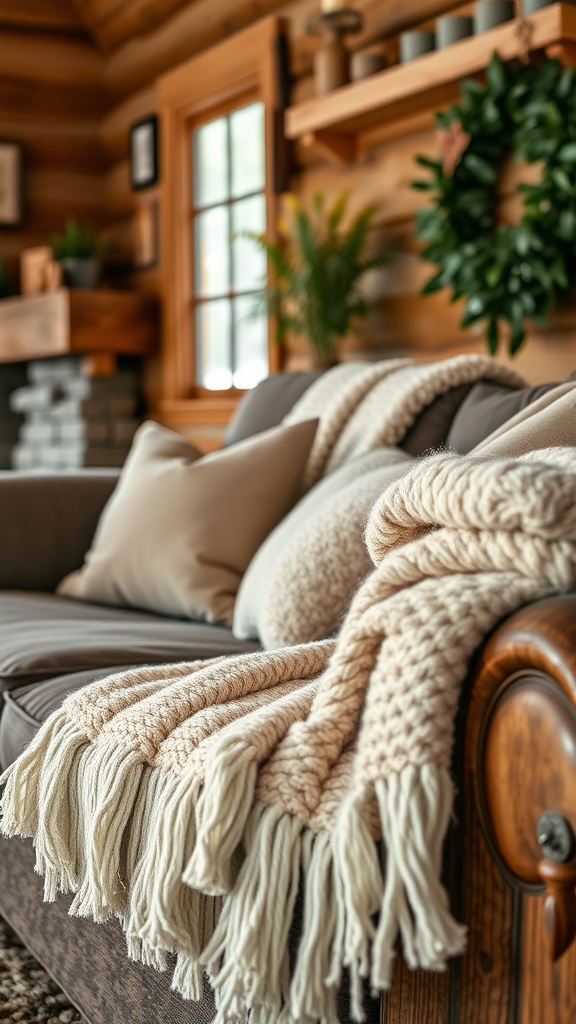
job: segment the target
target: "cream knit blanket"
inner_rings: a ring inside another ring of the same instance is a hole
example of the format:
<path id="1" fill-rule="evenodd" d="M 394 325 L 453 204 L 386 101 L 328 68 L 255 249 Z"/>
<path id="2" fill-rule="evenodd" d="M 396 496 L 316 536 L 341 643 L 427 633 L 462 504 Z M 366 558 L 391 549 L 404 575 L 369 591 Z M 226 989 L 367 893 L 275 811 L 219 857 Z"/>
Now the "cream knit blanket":
<path id="1" fill-rule="evenodd" d="M 558 448 L 520 459 L 486 459 L 443 453 L 422 460 L 378 499 L 367 526 L 367 543 L 375 567 L 356 594 L 337 641 L 203 662 L 137 669 L 106 678 L 67 698 L 4 777 L 2 830 L 8 835 L 33 836 L 47 900 L 59 890 L 75 893 L 70 912 L 100 920 L 117 914 L 126 930 L 130 955 L 163 969 L 168 950 L 178 954 L 173 984 L 185 997 L 199 998 L 204 970 L 216 991 L 219 1022 L 240 1022 L 251 1009 L 256 1020 L 336 1020 L 335 997 L 345 965 L 351 973 L 353 1018 L 362 1020 L 362 979 L 377 993 L 389 986 L 397 935 L 408 966 L 438 970 L 465 946 L 465 927 L 453 920 L 440 879 L 441 850 L 452 806 L 453 789 L 449 770 L 455 709 L 472 652 L 499 619 L 530 600 L 574 588 L 576 581 L 576 450 Z M 295 959 L 289 968 L 288 939 L 298 889 L 303 894 L 303 917 Z M 381 838 L 385 856 L 379 861 L 376 840 Z"/>
<path id="2" fill-rule="evenodd" d="M 371 450 L 400 443 L 419 415 L 433 400 L 452 388 L 482 379 L 496 381 L 511 387 L 521 387 L 526 383 L 516 372 L 490 358 L 477 355 L 461 355 L 444 360 L 424 364 L 407 358 L 374 362 L 352 362 L 341 364 L 319 377 L 302 396 L 285 418 L 284 423 L 293 423 L 319 417 L 320 421 L 306 471 L 305 486 L 309 487 L 346 461 Z"/>

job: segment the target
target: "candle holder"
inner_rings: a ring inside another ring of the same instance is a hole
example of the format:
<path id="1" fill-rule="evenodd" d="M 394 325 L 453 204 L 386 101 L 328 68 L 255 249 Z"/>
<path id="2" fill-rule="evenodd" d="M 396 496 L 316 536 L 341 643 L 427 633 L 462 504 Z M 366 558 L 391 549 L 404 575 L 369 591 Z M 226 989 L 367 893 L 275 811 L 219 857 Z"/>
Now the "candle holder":
<path id="1" fill-rule="evenodd" d="M 306 25 L 306 30 L 308 34 L 322 37 L 322 46 L 315 55 L 314 66 L 315 87 L 317 95 L 323 95 L 349 82 L 348 53 L 343 41 L 346 35 L 358 33 L 362 29 L 363 17 L 358 11 L 351 9 L 340 9 L 334 11 L 319 13 L 310 17 Z"/>

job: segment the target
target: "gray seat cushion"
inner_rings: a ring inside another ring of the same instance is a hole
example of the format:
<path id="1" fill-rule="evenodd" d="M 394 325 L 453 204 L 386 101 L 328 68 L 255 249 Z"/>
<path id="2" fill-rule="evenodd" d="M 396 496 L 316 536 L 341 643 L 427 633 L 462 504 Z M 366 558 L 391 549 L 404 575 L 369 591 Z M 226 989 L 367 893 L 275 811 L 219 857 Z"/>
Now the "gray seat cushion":
<path id="1" fill-rule="evenodd" d="M 112 665 L 102 669 L 94 669 L 54 677 L 40 682 L 36 682 L 11 691 L 5 691 L 3 695 L 4 706 L 0 719 L 0 767 L 4 769 L 15 760 L 37 733 L 40 727 L 54 710 L 59 707 L 67 695 L 96 680 L 133 666 L 127 665 Z"/>
<path id="2" fill-rule="evenodd" d="M 106 607 L 48 594 L 19 591 L 1 591 L 0 596 L 0 690 L 7 690 L 60 675 L 92 669 L 109 671 L 110 666 L 174 662 L 243 652 L 258 649 L 257 643 L 235 639 L 228 627 L 164 617 L 143 612 Z"/>

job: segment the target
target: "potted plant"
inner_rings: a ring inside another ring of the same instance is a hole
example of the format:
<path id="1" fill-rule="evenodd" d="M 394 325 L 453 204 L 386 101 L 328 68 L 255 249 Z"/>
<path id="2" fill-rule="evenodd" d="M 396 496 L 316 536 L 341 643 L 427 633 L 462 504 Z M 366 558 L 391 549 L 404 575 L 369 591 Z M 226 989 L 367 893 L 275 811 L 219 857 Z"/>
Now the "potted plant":
<path id="1" fill-rule="evenodd" d="M 94 288 L 98 283 L 100 277 L 102 257 L 109 251 L 109 246 L 101 241 L 94 230 L 89 226 L 81 224 L 71 217 L 65 221 L 65 226 L 63 232 L 54 236 L 51 241 L 51 246 L 54 259 L 62 264 L 63 276 L 63 283 L 72 288 Z"/>
<path id="2" fill-rule="evenodd" d="M 312 213 L 308 213 L 294 196 L 287 196 L 289 220 L 279 222 L 284 239 L 278 244 L 261 235 L 250 233 L 251 237 L 267 255 L 273 272 L 273 281 L 262 293 L 261 297 L 268 312 L 276 318 L 277 341 L 282 341 L 289 330 L 306 338 L 314 355 L 316 365 L 330 365 L 337 361 L 338 341 L 357 328 L 359 320 L 367 313 L 368 304 L 359 287 L 367 271 L 390 265 L 396 243 L 387 242 L 369 256 L 369 235 L 377 209 L 374 205 L 364 206 L 353 218 L 347 227 L 343 226 L 350 193 L 345 191 L 338 195 L 331 207 L 327 208 L 322 194 L 316 192 L 312 198 Z"/>

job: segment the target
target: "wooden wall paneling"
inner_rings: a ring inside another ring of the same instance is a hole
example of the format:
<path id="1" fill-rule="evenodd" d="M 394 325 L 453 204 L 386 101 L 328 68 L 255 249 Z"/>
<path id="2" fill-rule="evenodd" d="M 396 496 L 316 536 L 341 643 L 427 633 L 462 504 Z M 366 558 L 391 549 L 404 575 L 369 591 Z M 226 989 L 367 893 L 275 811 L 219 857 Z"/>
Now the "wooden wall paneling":
<path id="1" fill-rule="evenodd" d="M 40 31 L 47 30 L 83 35 L 87 34 L 86 23 L 68 0 L 12 0 L 2 0 L 0 11 L 0 23 L 3 27 L 12 25 L 21 26 Z"/>
<path id="2" fill-rule="evenodd" d="M 60 35 L 22 31 L 15 29 L 4 29 L 0 36 L 0 66 L 3 77 L 22 79 L 41 84 L 81 87 L 90 87 L 101 90 L 101 79 L 103 68 L 103 61 L 92 41 Z"/>
<path id="3" fill-rule="evenodd" d="M 130 179 L 130 166 L 128 158 L 115 163 L 106 173 L 101 181 L 102 198 L 107 218 L 115 217 L 119 219 L 130 215 L 135 207 L 135 193 L 131 190 Z"/>
<path id="4" fill-rule="evenodd" d="M 275 13 L 283 5 L 282 0 L 259 0 L 257 5 L 236 0 L 221 0 L 216 4 L 211 0 L 197 0 L 192 6 L 185 7 L 150 36 L 141 36 L 131 40 L 107 57 L 104 63 L 103 81 L 112 93 L 118 96 L 126 96 L 175 66 L 201 53 L 211 46 L 228 38 L 267 15 Z"/>
<path id="5" fill-rule="evenodd" d="M 81 119 L 86 121 L 99 120 L 110 104 L 100 86 L 77 86 L 73 88 L 68 84 L 41 83 L 16 76 L 6 76 L 0 66 L 0 110 L 4 117 L 21 118 L 25 132 L 25 122 L 42 118 L 50 119 L 55 122 L 67 122 L 71 120 Z"/>
<path id="6" fill-rule="evenodd" d="M 0 138 L 22 138 L 25 145 L 25 157 L 27 166 L 38 168 L 59 170 L 66 169 L 71 172 L 100 174 L 106 166 L 104 151 L 100 141 L 98 125 L 95 121 L 65 120 L 59 123 L 50 118 L 42 118 L 35 121 L 31 119 L 24 125 L 21 118 L 3 116 L 0 108 Z"/>
<path id="7" fill-rule="evenodd" d="M 130 37 L 142 33 L 148 33 L 153 31 L 179 9 L 186 4 L 193 4 L 196 0 L 132 0 L 128 3 L 118 4 L 117 0 L 73 0 L 77 9 L 89 26 L 100 46 L 109 49 L 116 47 Z"/>
<path id="8" fill-rule="evenodd" d="M 157 110 L 157 99 L 155 87 L 152 83 L 134 93 L 118 104 L 102 119 L 100 130 L 102 144 L 107 155 L 112 160 L 125 159 L 129 154 L 129 132 L 132 124 Z"/>
<path id="9" fill-rule="evenodd" d="M 25 198 L 27 219 L 36 226 L 45 225 L 47 230 L 51 230 L 51 225 L 62 226 L 66 213 L 98 221 L 101 208 L 102 186 L 100 176 L 74 173 L 64 170 L 31 169 L 26 173 L 26 193 Z"/>

